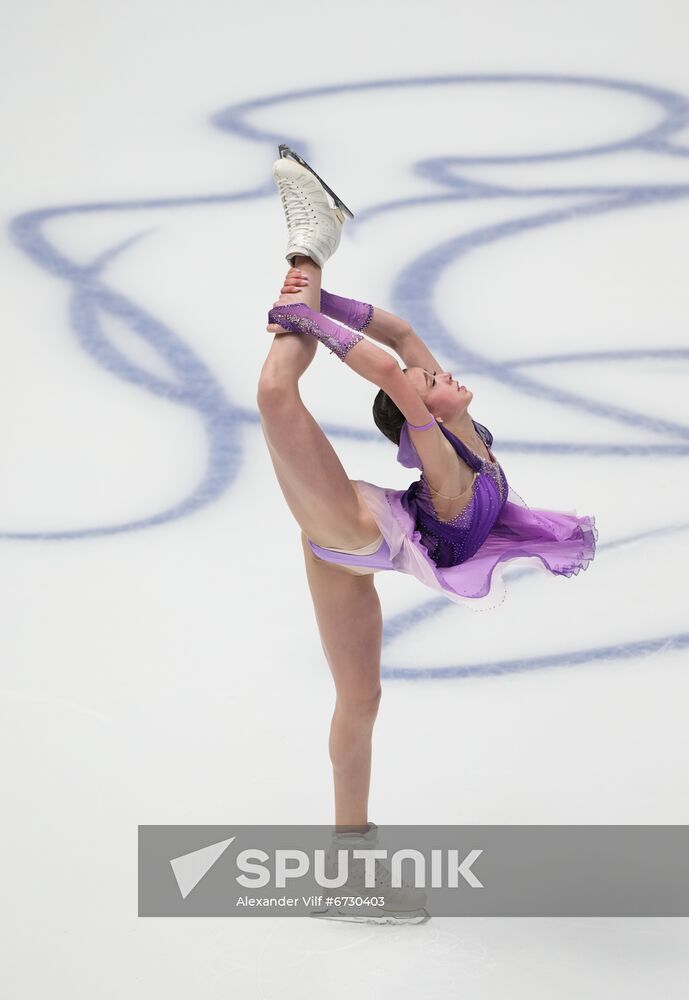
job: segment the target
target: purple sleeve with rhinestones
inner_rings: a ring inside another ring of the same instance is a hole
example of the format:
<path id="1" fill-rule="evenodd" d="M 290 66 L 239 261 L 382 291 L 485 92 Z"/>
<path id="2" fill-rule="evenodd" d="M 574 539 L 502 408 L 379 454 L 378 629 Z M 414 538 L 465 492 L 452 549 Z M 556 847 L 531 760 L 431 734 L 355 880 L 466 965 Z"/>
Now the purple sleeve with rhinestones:
<path id="1" fill-rule="evenodd" d="M 321 312 L 327 316 L 356 330 L 361 331 L 369 325 L 373 316 L 374 307 L 369 304 L 333 294 L 321 288 Z"/>
<path id="2" fill-rule="evenodd" d="M 364 338 L 362 335 L 336 323 L 315 311 L 303 302 L 295 302 L 274 307 L 268 313 L 269 323 L 279 325 L 289 332 L 306 334 L 315 337 L 344 362 L 348 351 Z"/>

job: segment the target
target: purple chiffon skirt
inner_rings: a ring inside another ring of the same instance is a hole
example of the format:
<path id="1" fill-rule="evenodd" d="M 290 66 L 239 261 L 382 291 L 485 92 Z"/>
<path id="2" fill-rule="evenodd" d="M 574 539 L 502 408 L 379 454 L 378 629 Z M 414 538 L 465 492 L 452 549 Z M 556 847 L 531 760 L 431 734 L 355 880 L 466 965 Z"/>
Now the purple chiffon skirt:
<path id="1" fill-rule="evenodd" d="M 501 512 L 485 541 L 472 557 L 453 567 L 437 568 L 422 545 L 411 515 L 404 508 L 400 499 L 406 491 L 382 488 L 363 480 L 356 480 L 357 491 L 367 504 L 383 536 L 381 547 L 374 554 L 354 557 L 324 549 L 312 542 L 311 547 L 316 554 L 330 562 L 403 572 L 414 576 L 428 587 L 473 610 L 488 610 L 501 604 L 505 597 L 504 570 L 510 561 L 524 559 L 548 574 L 570 577 L 587 568 L 594 557 L 598 535 L 594 516 L 578 516 L 575 510 L 564 512 L 528 507 L 511 487 Z"/>

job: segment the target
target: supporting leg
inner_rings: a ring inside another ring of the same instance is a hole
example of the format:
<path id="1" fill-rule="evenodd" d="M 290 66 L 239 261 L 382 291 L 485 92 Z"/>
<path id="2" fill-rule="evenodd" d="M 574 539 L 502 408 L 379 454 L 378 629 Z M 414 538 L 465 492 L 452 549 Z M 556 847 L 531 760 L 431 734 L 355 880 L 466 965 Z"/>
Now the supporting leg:
<path id="1" fill-rule="evenodd" d="M 307 577 L 322 644 L 336 687 L 336 703 L 331 723 L 329 749 L 333 770 L 336 826 L 366 827 L 367 816 L 371 769 L 372 734 L 381 696 L 380 674 L 383 622 L 380 601 L 371 576 L 353 576 L 315 558 L 302 532 Z"/>

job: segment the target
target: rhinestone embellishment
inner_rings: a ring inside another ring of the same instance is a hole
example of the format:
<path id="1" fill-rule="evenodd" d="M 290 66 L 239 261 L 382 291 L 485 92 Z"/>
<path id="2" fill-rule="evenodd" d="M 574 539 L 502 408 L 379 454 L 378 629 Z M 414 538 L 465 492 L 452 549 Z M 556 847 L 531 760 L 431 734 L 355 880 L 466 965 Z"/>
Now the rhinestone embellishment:
<path id="1" fill-rule="evenodd" d="M 269 321 L 275 323 L 292 332 L 309 334 L 320 341 L 343 361 L 350 349 L 365 338 L 361 335 L 343 326 L 338 329 L 339 337 L 327 333 L 315 322 L 306 316 L 291 311 L 289 306 L 278 306 L 269 311 Z"/>

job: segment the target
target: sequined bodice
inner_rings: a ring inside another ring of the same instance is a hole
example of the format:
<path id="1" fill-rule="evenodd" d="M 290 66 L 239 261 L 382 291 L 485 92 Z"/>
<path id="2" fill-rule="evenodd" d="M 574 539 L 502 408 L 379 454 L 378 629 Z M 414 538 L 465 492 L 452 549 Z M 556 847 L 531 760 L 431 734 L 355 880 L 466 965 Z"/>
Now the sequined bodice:
<path id="1" fill-rule="evenodd" d="M 403 506 L 414 518 L 416 528 L 420 533 L 422 543 L 427 549 L 431 558 L 438 567 L 447 567 L 459 564 L 472 556 L 480 547 L 498 518 L 507 498 L 509 488 L 504 471 L 497 460 L 491 461 L 480 457 L 440 423 L 440 428 L 459 456 L 476 474 L 469 492 L 469 500 L 460 512 L 450 520 L 440 520 L 434 505 L 433 495 L 423 475 L 406 490 L 400 498 Z M 404 423 L 397 459 L 405 466 L 422 468 L 421 462 Z M 476 430 L 490 452 L 493 441 L 492 433 L 481 424 L 473 421 Z"/>

